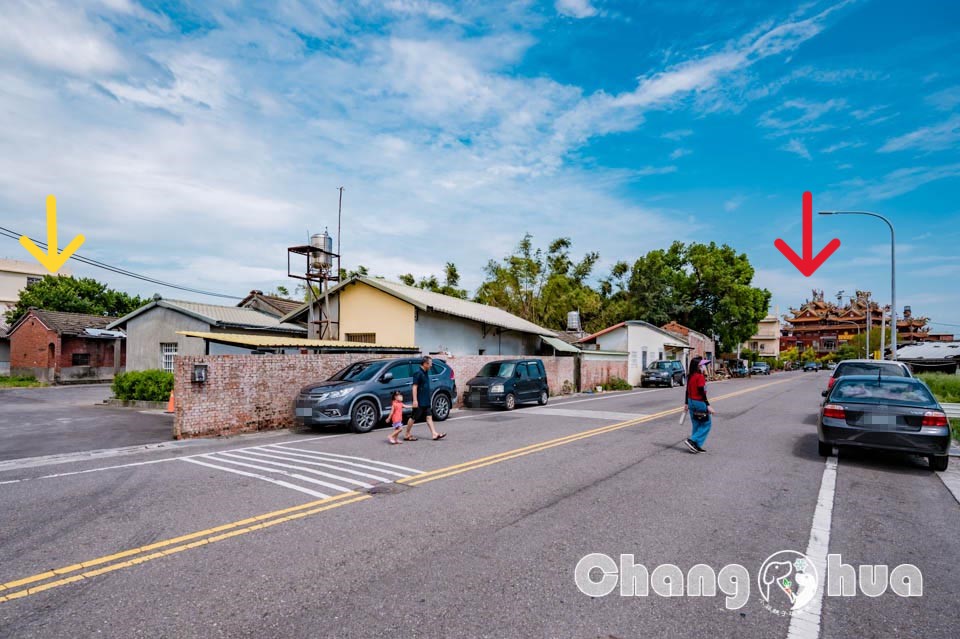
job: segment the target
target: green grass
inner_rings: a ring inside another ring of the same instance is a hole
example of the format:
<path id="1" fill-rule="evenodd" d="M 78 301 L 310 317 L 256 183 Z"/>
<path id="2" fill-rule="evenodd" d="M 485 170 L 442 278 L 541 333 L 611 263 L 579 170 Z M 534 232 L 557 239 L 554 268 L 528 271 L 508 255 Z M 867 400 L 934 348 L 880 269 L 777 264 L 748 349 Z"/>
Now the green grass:
<path id="1" fill-rule="evenodd" d="M 960 375 L 953 375 L 942 373 L 925 373 L 917 376 L 923 380 L 940 402 L 956 403 L 960 403 Z"/>
<path id="2" fill-rule="evenodd" d="M 37 387 L 44 386 L 47 384 L 40 382 L 31 376 L 0 376 L 0 388 L 5 387 Z"/>
<path id="3" fill-rule="evenodd" d="M 960 442 L 960 419 L 952 419 L 950 420 L 952 436 L 954 440 Z"/>

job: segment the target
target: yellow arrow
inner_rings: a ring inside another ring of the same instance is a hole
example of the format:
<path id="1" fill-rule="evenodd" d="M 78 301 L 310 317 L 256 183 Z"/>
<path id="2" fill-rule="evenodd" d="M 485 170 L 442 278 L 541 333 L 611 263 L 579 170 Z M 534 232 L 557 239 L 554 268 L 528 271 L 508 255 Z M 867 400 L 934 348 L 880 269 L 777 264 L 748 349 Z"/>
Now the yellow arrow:
<path id="1" fill-rule="evenodd" d="M 52 274 L 56 274 L 62 267 L 66 261 L 86 240 L 82 233 L 73 238 L 63 252 L 58 253 L 58 245 L 56 203 L 56 197 L 50 194 L 46 199 L 47 247 L 46 254 L 27 236 L 21 236 L 18 241 Z"/>

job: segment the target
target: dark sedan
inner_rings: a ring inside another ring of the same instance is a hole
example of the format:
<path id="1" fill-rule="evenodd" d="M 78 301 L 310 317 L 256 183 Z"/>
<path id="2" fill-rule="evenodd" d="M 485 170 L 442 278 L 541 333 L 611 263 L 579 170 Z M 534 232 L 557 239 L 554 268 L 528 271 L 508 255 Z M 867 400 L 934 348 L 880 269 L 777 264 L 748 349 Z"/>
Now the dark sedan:
<path id="1" fill-rule="evenodd" d="M 948 467 L 950 438 L 949 422 L 942 408 L 922 381 L 912 378 L 865 375 L 841 377 L 825 395 L 826 400 L 822 406 L 818 423 L 819 453 L 823 456 L 831 456 L 834 445 L 890 450 L 927 456 L 933 470 L 943 471 Z"/>

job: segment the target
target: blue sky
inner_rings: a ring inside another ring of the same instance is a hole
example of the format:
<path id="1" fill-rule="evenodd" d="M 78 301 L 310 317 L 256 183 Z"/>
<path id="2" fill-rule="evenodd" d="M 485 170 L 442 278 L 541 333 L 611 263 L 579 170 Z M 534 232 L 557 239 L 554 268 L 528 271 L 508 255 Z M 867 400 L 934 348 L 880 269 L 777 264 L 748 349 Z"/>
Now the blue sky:
<path id="1" fill-rule="evenodd" d="M 169 281 L 235 294 L 286 284 L 286 248 L 336 222 L 337 186 L 344 185 L 344 266 L 368 265 L 378 275 L 439 273 L 447 260 L 456 262 L 468 287 L 479 285 L 486 260 L 504 256 L 527 230 L 541 243 L 569 235 L 577 252 L 600 251 L 602 268 L 676 241 L 723 241 L 747 253 L 781 311 L 808 298 L 810 290 L 871 290 L 880 301 L 889 301 L 889 235 L 883 223 L 865 218 L 815 218 L 815 248 L 838 236 L 843 246 L 812 278 L 804 278 L 772 246 L 778 236 L 800 250 L 800 194 L 812 190 L 815 208 L 852 208 L 879 211 L 894 220 L 898 235 L 898 303 L 960 330 L 960 252 L 960 67 L 960 6 L 940 1 L 740 2 L 578 0 L 444 3 L 429 0 L 230 2 L 14 2 L 0 3 L 0 215 L 1 225 L 43 238 L 43 197 L 57 194 L 62 234 L 86 233 L 85 255 Z M 155 288 L 72 264 L 72 270 L 135 293 L 150 294 Z M 0 256 L 27 258 L 17 243 L 0 238 Z M 167 298 L 189 296 L 160 289 Z"/>

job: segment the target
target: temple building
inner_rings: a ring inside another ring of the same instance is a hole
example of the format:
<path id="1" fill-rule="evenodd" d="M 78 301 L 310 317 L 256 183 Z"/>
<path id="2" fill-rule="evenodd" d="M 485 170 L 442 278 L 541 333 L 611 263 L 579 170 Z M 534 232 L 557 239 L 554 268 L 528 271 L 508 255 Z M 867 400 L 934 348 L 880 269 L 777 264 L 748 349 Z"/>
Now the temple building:
<path id="1" fill-rule="evenodd" d="M 843 305 L 843 291 L 837 294 L 837 303 L 825 300 L 823 290 L 812 290 L 813 298 L 808 300 L 798 309 L 790 308 L 790 315 L 784 315 L 785 324 L 780 341 L 781 351 L 796 346 L 801 352 L 812 347 L 820 357 L 833 353 L 843 344 L 870 329 L 880 329 L 885 318 L 889 323 L 890 307 L 882 307 L 871 299 L 871 292 L 859 291 Z M 914 316 L 909 306 L 905 306 L 897 322 L 897 336 L 898 346 L 935 341 L 951 342 L 954 335 L 930 333 L 929 318 Z M 879 350 L 879 344 L 871 344 L 871 350 Z"/>

